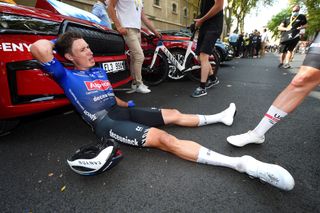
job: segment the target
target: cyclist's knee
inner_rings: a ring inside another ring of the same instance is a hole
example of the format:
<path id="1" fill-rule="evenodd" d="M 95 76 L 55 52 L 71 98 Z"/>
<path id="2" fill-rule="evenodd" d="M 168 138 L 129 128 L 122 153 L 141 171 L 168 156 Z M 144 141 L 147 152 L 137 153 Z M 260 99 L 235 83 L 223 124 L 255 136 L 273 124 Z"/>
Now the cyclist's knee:
<path id="1" fill-rule="evenodd" d="M 181 115 L 181 113 L 176 109 L 162 109 L 162 114 L 164 118 L 164 120 L 168 123 L 166 124 L 171 123 L 173 123 L 178 120 L 179 120 L 179 119 Z"/>
<path id="2" fill-rule="evenodd" d="M 300 72 L 293 78 L 293 79 L 290 84 L 295 87 L 301 87 L 305 86 L 309 83 L 311 83 L 315 80 L 314 75 L 314 73 L 313 72 L 309 72 L 305 70 L 304 70 Z M 306 68 L 301 68 L 304 69 Z"/>
<path id="3" fill-rule="evenodd" d="M 177 138 L 172 135 L 167 133 L 168 132 L 162 131 L 164 132 L 161 132 L 158 139 L 159 139 L 159 148 L 166 151 L 172 151 L 176 149 L 177 144 L 176 141 L 177 143 Z"/>

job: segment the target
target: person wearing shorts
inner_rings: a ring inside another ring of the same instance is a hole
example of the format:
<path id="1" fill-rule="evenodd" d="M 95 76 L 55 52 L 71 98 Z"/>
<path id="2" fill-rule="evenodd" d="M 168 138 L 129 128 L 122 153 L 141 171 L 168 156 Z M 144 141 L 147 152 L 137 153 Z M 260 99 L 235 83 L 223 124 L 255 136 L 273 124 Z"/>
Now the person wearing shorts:
<path id="1" fill-rule="evenodd" d="M 106 138 L 113 138 L 118 142 L 136 147 L 146 147 L 155 148 L 169 152 L 183 159 L 194 162 L 218 166 L 228 167 L 237 171 L 246 173 L 253 177 L 256 177 L 274 186 L 284 190 L 291 190 L 294 186 L 294 180 L 288 171 L 277 165 L 265 163 L 257 160 L 250 156 L 235 157 L 231 157 L 217 153 L 191 140 L 179 139 L 157 127 L 172 124 L 182 126 L 191 127 L 195 127 L 217 123 L 222 123 L 228 126 L 232 125 L 236 109 L 235 104 L 231 103 L 229 107 L 220 113 L 209 115 L 184 114 L 175 109 L 140 108 L 136 107 L 133 101 L 126 102 L 115 96 L 113 89 L 109 81 L 105 71 L 98 67 L 94 67 L 95 63 L 92 53 L 87 43 L 80 34 L 73 32 L 67 32 L 59 37 L 55 44 L 47 40 L 39 40 L 32 44 L 30 49 L 33 57 L 41 63 L 44 71 L 51 75 L 56 82 L 62 87 L 66 96 L 85 121 L 91 126 L 99 139 Z M 53 47 L 61 55 L 74 64 L 75 69 L 71 70 L 66 68 L 53 56 Z"/>
<path id="2" fill-rule="evenodd" d="M 282 36 L 284 36 L 284 32 L 289 31 L 294 29 L 299 31 L 306 28 L 307 22 L 305 15 L 301 14 L 299 14 L 300 9 L 300 5 L 294 5 L 292 8 L 292 14 L 290 18 L 287 18 L 282 21 L 278 28 L 278 30 L 282 31 Z M 298 43 L 300 39 L 299 32 L 294 39 L 280 44 L 279 50 L 280 54 L 280 63 L 278 66 L 279 68 L 283 68 L 287 69 L 291 67 L 289 63 L 292 55 L 292 53 L 295 47 Z"/>
<path id="3" fill-rule="evenodd" d="M 301 67 L 298 72 L 290 83 L 277 97 L 274 101 L 271 106 L 255 129 L 251 130 L 246 133 L 238 135 L 230 136 L 226 139 L 229 143 L 235 146 L 240 147 L 253 143 L 258 144 L 262 144 L 265 140 L 265 135 L 270 128 L 272 127 L 288 114 L 292 112 L 299 106 L 312 90 L 320 84 L 320 34 L 319 31 L 310 47 Z"/>
<path id="4" fill-rule="evenodd" d="M 194 91 L 191 96 L 196 98 L 202 96 L 207 95 L 207 89 L 211 88 L 219 83 L 219 81 L 216 76 L 217 73 L 214 72 L 210 63 L 209 58 L 212 53 L 216 41 L 220 36 L 222 32 L 223 24 L 223 8 L 224 0 L 201 0 L 200 9 L 200 18 L 195 19 L 195 27 L 200 28 L 198 37 L 197 46 L 195 53 L 199 56 L 199 58 L 201 65 L 201 74 L 200 85 Z"/>

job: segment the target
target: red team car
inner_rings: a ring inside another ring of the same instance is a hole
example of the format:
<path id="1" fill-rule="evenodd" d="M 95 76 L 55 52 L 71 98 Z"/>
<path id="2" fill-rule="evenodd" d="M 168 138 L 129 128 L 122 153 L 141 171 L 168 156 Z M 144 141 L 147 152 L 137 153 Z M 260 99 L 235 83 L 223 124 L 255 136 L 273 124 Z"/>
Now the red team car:
<path id="1" fill-rule="evenodd" d="M 30 51 L 30 47 L 32 43 L 39 39 L 54 39 L 60 34 L 69 31 L 76 31 L 81 33 L 93 51 L 96 65 L 104 68 L 108 74 L 113 87 L 117 87 L 121 85 L 125 84 L 131 80 L 130 74 L 127 67 L 127 57 L 125 54 L 125 44 L 121 35 L 114 31 L 92 22 L 61 15 L 54 11 L 4 3 L 0 3 L 0 135 L 14 127 L 18 122 L 21 117 L 58 108 L 69 104 L 61 88 L 46 74 L 41 70 L 38 62 L 32 58 Z M 64 61 L 65 66 L 72 66 L 66 61 Z M 62 57 L 56 56 L 62 60 Z"/>

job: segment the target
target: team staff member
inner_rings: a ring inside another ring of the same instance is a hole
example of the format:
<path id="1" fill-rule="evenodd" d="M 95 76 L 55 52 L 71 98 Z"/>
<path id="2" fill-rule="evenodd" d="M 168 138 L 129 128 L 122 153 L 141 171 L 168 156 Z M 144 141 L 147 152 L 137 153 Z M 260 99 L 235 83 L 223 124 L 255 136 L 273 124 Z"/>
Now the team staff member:
<path id="1" fill-rule="evenodd" d="M 101 24 L 111 29 L 113 29 L 112 28 L 109 17 L 106 10 L 109 4 L 109 0 L 97 0 L 97 2 L 93 5 L 92 9 L 92 13 L 97 16 L 97 17 L 101 19 Z"/>
<path id="2" fill-rule="evenodd" d="M 230 144 L 240 147 L 251 143 L 262 144 L 265 140 L 265 135 L 270 128 L 277 123 L 289 113 L 293 112 L 302 102 L 307 95 L 316 87 L 320 84 L 320 34 L 319 32 L 314 41 L 311 45 L 302 65 L 299 71 L 288 86 L 282 91 L 274 101 L 271 106 L 255 129 L 246 133 L 238 135 L 228 137 L 227 140 Z"/>
<path id="3" fill-rule="evenodd" d="M 213 70 L 209 61 L 209 57 L 212 53 L 216 41 L 220 36 L 222 32 L 223 24 L 223 8 L 224 0 L 201 0 L 200 9 L 200 18 L 194 20 L 196 28 L 200 28 L 198 38 L 196 51 L 195 51 L 199 58 L 201 65 L 201 73 L 200 86 L 196 88 L 191 97 L 199 97 L 207 95 L 207 89 L 219 83 L 219 82 Z"/>
<path id="4" fill-rule="evenodd" d="M 143 11 L 143 0 L 110 0 L 108 10 L 110 17 L 113 21 L 117 31 L 122 34 L 127 45 L 130 51 L 130 66 L 131 74 L 133 78 L 132 89 L 137 92 L 143 93 L 147 93 L 152 92 L 147 86 L 143 84 L 141 72 L 142 66 L 144 59 L 144 55 L 143 51 L 141 47 L 141 36 L 140 32 L 141 28 L 141 20 L 157 37 L 161 37 L 160 35 L 154 27 L 152 23 L 146 16 Z"/>
<path id="5" fill-rule="evenodd" d="M 282 36 L 285 36 L 284 32 L 289 31 L 295 30 L 299 32 L 300 32 L 301 29 L 305 29 L 307 24 L 307 20 L 304 14 L 299 14 L 300 8 L 299 4 L 292 7 L 292 15 L 284 20 L 283 20 L 281 24 L 279 25 L 278 30 L 282 31 Z M 291 68 L 289 62 L 291 58 L 292 54 L 292 52 L 298 43 L 300 39 L 300 35 L 298 32 L 296 36 L 293 40 L 291 40 L 279 45 L 281 46 L 279 48 L 280 54 L 280 64 L 277 66 L 280 68 L 284 68 L 286 69 Z"/>
<path id="6" fill-rule="evenodd" d="M 70 32 L 62 35 L 58 40 L 55 46 L 58 53 L 74 64 L 75 69 L 71 70 L 64 68 L 60 62 L 54 57 L 53 52 L 54 45 L 49 40 L 40 40 L 31 45 L 31 52 L 34 57 L 43 64 L 43 69 L 53 76 L 54 80 L 62 87 L 67 97 L 86 121 L 92 126 L 98 138 L 107 137 L 114 138 L 116 141 L 138 147 L 151 147 L 163 150 L 171 153 L 185 160 L 212 165 L 228 167 L 240 172 L 245 172 L 251 176 L 256 177 L 277 187 L 284 190 L 291 190 L 294 186 L 294 181 L 291 175 L 283 168 L 277 165 L 269 164 L 259 161 L 250 156 L 234 157 L 229 157 L 210 150 L 193 141 L 179 139 L 155 127 L 171 124 L 192 127 L 201 126 L 221 122 L 228 126 L 232 124 L 236 108 L 233 103 L 225 110 L 220 113 L 212 115 L 197 115 L 183 114 L 174 109 L 136 108 L 132 101 L 126 102 L 116 97 L 114 93 L 105 71 L 100 68 L 93 67 L 95 63 L 92 52 L 84 39 L 78 33 Z"/>

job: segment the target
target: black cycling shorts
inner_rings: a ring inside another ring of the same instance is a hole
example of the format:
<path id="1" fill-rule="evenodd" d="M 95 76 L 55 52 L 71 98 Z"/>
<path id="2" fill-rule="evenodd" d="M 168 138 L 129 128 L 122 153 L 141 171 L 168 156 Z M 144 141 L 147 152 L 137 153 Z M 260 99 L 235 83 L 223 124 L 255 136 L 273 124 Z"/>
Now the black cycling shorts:
<path id="1" fill-rule="evenodd" d="M 288 51 L 292 52 L 298 43 L 300 39 L 298 38 L 295 39 L 289 42 L 284 44 L 280 44 L 279 51 L 281 53 L 286 53 Z"/>
<path id="2" fill-rule="evenodd" d="M 313 42 L 310 46 L 307 54 L 303 62 L 304 67 L 305 66 L 309 66 L 320 70 L 320 33 L 318 33 L 318 34 Z"/>
<path id="3" fill-rule="evenodd" d="M 95 129 L 95 133 L 99 138 L 104 137 L 109 137 L 114 139 L 118 142 L 140 147 L 144 146 L 146 141 L 146 137 L 150 127 L 156 127 L 164 125 L 164 121 L 160 109 L 156 108 L 127 108 L 116 106 L 110 110 L 107 115 L 96 124 Z"/>
<path id="4" fill-rule="evenodd" d="M 207 27 L 201 27 L 199 31 L 197 46 L 195 52 L 196 55 L 200 55 L 201 52 L 206 54 L 211 55 L 214 48 L 217 40 L 220 36 L 221 35 L 221 31 L 218 30 L 213 28 Z"/>

